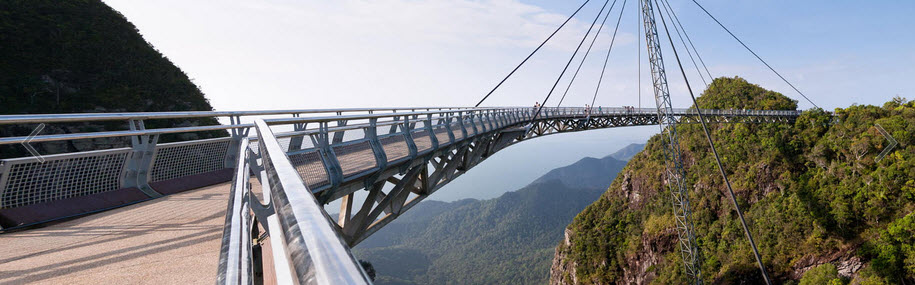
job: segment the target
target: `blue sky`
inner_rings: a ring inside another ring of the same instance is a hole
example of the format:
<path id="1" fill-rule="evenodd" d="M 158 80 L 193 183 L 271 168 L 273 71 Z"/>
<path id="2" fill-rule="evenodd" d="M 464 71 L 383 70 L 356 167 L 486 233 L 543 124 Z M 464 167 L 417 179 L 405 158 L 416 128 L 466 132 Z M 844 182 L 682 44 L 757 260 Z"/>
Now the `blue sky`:
<path id="1" fill-rule="evenodd" d="M 511 0 L 310 0 L 220 1 L 218 6 L 206 1 L 163 0 L 157 1 L 103 0 L 134 23 L 146 39 L 192 78 L 218 110 L 231 110 L 385 106 L 465 106 L 474 104 L 580 5 L 581 1 Z M 766 1 L 702 0 L 702 4 L 821 107 L 830 109 L 855 103 L 880 105 L 896 96 L 915 97 L 909 78 L 915 73 L 913 1 Z M 654 126 L 558 135 L 526 142 L 498 154 L 438 193 L 476 193 L 464 195 L 438 194 L 433 199 L 451 200 L 465 197 L 488 198 L 521 187 L 552 168 L 570 164 L 585 156 L 602 157 L 629 143 L 645 141 L 658 130 Z M 802 99 L 687 0 L 670 0 L 714 76 L 739 76 L 795 99 Z M 484 104 L 492 106 L 529 106 L 543 98 L 603 2 L 593 0 L 577 18 Z M 629 0 L 596 106 L 638 106 L 640 89 L 642 106 L 653 106 L 646 66 L 640 86 L 637 73 L 637 51 L 645 45 L 638 45 L 636 0 Z M 590 102 L 612 29 L 605 27 L 564 105 L 581 106 Z M 668 49 L 665 53 L 674 107 L 686 107 L 690 100 Z M 699 83 L 694 70 L 688 69 L 693 83 Z M 812 107 L 801 101 L 800 108 Z"/>
<path id="2" fill-rule="evenodd" d="M 911 16 L 915 9 L 914 1 L 743 1 L 705 0 L 699 2 L 758 53 L 817 103 L 829 109 L 854 104 L 881 104 L 896 95 L 912 98 L 914 89 L 905 83 L 915 71 L 915 38 L 912 33 L 915 22 Z M 782 84 L 723 30 L 709 18 L 690 0 L 670 1 L 706 62 L 713 67 L 713 75 L 740 75 L 799 100 L 799 96 Z M 540 6 L 557 13 L 570 14 L 581 1 L 554 1 L 530 0 L 524 2 Z M 602 1 L 592 1 L 588 6 L 592 9 L 577 17 L 582 21 L 590 20 Z M 629 20 L 629 26 L 623 27 L 635 32 L 635 6 L 623 16 Z M 669 69 L 673 58 L 668 51 L 665 55 Z"/>

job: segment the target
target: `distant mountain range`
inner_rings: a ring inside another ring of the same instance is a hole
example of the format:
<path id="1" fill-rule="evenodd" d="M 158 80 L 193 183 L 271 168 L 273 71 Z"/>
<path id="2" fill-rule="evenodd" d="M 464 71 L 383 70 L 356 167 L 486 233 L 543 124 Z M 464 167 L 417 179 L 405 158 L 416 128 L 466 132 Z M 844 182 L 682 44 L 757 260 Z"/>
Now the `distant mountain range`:
<path id="1" fill-rule="evenodd" d="M 378 273 L 376 284 L 521 284 L 544 283 L 548 281 L 551 258 L 555 247 L 563 238 L 563 230 L 575 215 L 600 196 L 626 163 L 616 158 L 628 159 L 645 145 L 632 145 L 601 159 L 585 158 L 571 165 L 555 169 L 519 190 L 505 193 L 499 198 L 487 200 L 466 199 L 454 202 L 424 201 L 356 247 L 354 252 L 358 258 L 370 261 Z"/>
<path id="2" fill-rule="evenodd" d="M 551 170 L 547 173 L 536 180 L 532 184 L 549 182 L 551 180 L 559 180 L 565 185 L 574 188 L 599 189 L 606 189 L 611 183 L 616 176 L 625 166 L 628 159 L 632 157 L 646 145 L 642 144 L 632 144 L 617 152 L 600 159 L 588 157 L 582 159 L 571 165 Z"/>

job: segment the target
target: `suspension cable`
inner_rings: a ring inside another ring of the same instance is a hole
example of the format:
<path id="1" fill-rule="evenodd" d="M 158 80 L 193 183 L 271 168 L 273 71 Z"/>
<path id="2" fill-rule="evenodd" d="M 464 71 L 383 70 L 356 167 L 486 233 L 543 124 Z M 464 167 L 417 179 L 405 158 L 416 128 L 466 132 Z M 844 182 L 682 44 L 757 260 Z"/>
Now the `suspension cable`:
<path id="1" fill-rule="evenodd" d="M 753 252 L 766 284 L 772 284 L 759 254 L 758 250 L 748 226 L 744 218 L 740 207 L 737 201 L 730 183 L 722 165 L 721 160 L 711 136 L 695 96 L 691 88 L 685 71 L 683 67 L 668 29 L 666 23 L 663 13 L 659 13 L 667 36 L 671 44 L 672 49 L 684 80 L 691 97 L 694 106 L 697 113 L 697 117 L 701 124 L 706 138 L 709 144 L 716 161 L 720 173 L 726 185 L 732 202 L 736 210 L 746 236 L 752 248 Z"/>
<path id="2" fill-rule="evenodd" d="M 638 40 L 637 51 L 638 49 L 638 58 L 637 62 L 638 74 L 638 83 L 637 87 L 638 93 L 638 105 L 641 110 L 641 80 L 642 76 L 641 71 L 641 35 L 642 21 L 641 16 L 642 18 L 642 13 L 638 9 L 641 8 L 637 6 L 637 12 L 638 16 L 637 15 L 638 21 L 637 26 L 638 32 L 637 36 Z"/>
<path id="3" fill-rule="evenodd" d="M 680 28 L 693 50 L 710 79 L 714 79 L 701 56 L 691 40 L 691 39 L 679 19 L 679 18 L 674 10 L 668 0 L 661 0 L 670 8 L 670 12 L 673 16 L 672 22 L 676 22 L 676 23 Z"/>
<path id="4" fill-rule="evenodd" d="M 585 41 L 603 12 L 610 0 L 606 0 L 604 4 L 601 9 L 592 22 L 588 30 L 581 40 L 567 63 L 558 77 L 547 95 L 543 101 L 545 106 L 550 97 L 557 86 L 562 77 L 565 73 L 580 49 L 582 45 Z M 543 108 L 537 108 L 537 109 L 533 117 L 531 117 L 530 123 L 531 125 L 541 112 Z"/>
<path id="5" fill-rule="evenodd" d="M 613 36 L 611 39 L 610 46 L 607 53 L 597 86 L 594 93 L 590 106 L 593 108 L 594 103 L 599 90 L 601 85 L 602 79 L 606 70 L 609 59 L 615 40 L 624 10 L 627 0 L 624 0 L 616 26 L 614 30 Z"/>
<path id="6" fill-rule="evenodd" d="M 597 38 L 598 38 L 603 27 L 609 15 L 614 7 L 617 0 L 614 0 L 609 9 L 605 15 L 597 31 L 588 48 L 584 54 L 582 59 L 580 63 L 572 77 L 559 102 L 556 107 L 562 106 L 561 105 L 575 80 L 578 74 L 595 43 Z"/>
<path id="7" fill-rule="evenodd" d="M 800 95 L 816 108 L 820 108 L 804 94 L 785 78 L 770 65 L 751 49 L 741 40 L 700 4 L 695 0 L 691 0 L 700 8 L 720 26 L 732 36 L 736 40 L 766 66 Z"/>
<path id="8" fill-rule="evenodd" d="M 524 64 L 538 51 L 562 28 L 591 0 L 587 0 L 571 15 L 548 37 L 532 52 L 519 64 L 506 76 L 486 95 L 474 106 L 478 107 L 492 94 L 510 77 Z"/>
<path id="9" fill-rule="evenodd" d="M 675 23 L 672 16 L 670 11 L 673 8 L 670 8 L 666 5 L 664 0 L 660 0 L 661 4 L 660 8 L 667 13 L 669 19 L 671 19 L 672 25 L 675 29 L 675 30 L 689 57 L 695 68 L 706 88 L 708 88 L 709 82 L 706 81 L 702 72 L 694 58 L 690 49 L 685 40 L 678 27 Z M 712 78 L 708 79 L 711 80 Z"/>

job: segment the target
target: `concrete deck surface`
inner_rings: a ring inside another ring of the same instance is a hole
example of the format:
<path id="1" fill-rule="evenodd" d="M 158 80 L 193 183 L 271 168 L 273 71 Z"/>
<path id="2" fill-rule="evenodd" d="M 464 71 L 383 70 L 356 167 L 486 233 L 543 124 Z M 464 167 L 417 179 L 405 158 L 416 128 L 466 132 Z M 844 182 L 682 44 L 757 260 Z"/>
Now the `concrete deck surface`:
<path id="1" fill-rule="evenodd" d="M 0 235 L 0 284 L 213 284 L 215 280 L 226 206 L 228 201 L 229 182 L 185 192 L 40 228 Z"/>

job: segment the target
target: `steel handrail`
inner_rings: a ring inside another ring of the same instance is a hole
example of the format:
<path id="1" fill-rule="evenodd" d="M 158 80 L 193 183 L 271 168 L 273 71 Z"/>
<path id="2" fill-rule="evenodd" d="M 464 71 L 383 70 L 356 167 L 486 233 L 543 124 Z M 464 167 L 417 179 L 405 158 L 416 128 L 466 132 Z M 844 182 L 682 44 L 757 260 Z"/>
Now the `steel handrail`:
<path id="1" fill-rule="evenodd" d="M 269 187 L 269 197 L 274 205 L 277 219 L 272 219 L 271 226 L 276 223 L 281 232 L 270 231 L 271 243 L 276 244 L 282 243 L 287 258 L 274 259 L 274 267 L 278 269 L 277 280 L 282 283 L 317 284 L 371 284 L 370 280 L 335 229 L 333 224 L 291 163 L 265 120 L 258 118 L 255 122 L 255 128 L 260 138 L 258 149 L 266 176 L 265 187 Z M 282 274 L 288 269 L 289 277 Z"/>
<path id="2" fill-rule="evenodd" d="M 255 116 L 278 115 L 308 114 L 347 112 L 389 111 L 408 110 L 454 110 L 478 110 L 497 109 L 501 107 L 396 107 L 394 108 L 353 108 L 319 109 L 275 110 L 240 111 L 196 111 L 174 112 L 139 112 L 117 113 L 84 113 L 62 114 L 36 114 L 14 115 L 0 115 L 0 124 L 50 123 L 73 122 L 104 121 L 129 120 L 195 118 L 219 117 Z"/>
<path id="3" fill-rule="evenodd" d="M 252 128 L 255 125 L 248 123 L 242 124 L 238 124 L 135 130 L 46 135 L 31 137 L 27 136 L 0 138 L 0 145 L 16 144 L 26 142 L 43 142 L 115 137 L 167 134 Z M 408 116 L 433 115 L 440 115 L 458 113 L 479 113 L 491 111 L 505 111 L 524 112 L 533 110 L 533 107 L 513 107 L 511 108 L 496 108 L 456 109 L 433 111 L 369 114 L 360 114 L 264 119 L 268 125 L 280 125 L 303 124 L 319 122 L 330 122 L 342 120 L 355 120 L 389 118 Z M 636 108 L 632 109 L 609 107 L 597 111 L 592 108 L 590 113 L 584 111 L 583 107 L 544 107 L 545 113 L 537 118 L 550 118 L 559 115 L 575 114 L 585 116 L 621 114 L 636 114 L 649 115 L 656 114 L 656 109 L 648 108 Z M 702 110 L 703 114 L 716 115 L 791 116 L 796 116 L 802 111 L 712 110 Z M 49 122 L 59 122 L 52 118 L 41 117 L 49 115 L 25 115 L 34 118 L 28 123 Z M 675 115 L 696 115 L 696 109 L 673 109 Z M 370 109 L 315 109 L 324 112 L 344 112 L 342 110 L 371 110 Z M 0 122 L 6 117 L 7 122 L 19 121 L 9 117 L 24 117 L 22 116 L 0 116 Z M 336 131 L 357 129 L 361 127 L 337 127 Z M 124 115 L 118 118 L 126 118 L 135 119 L 149 117 Z M 260 111 L 251 111 L 246 115 L 265 114 Z M 389 121 L 390 124 L 395 124 L 399 121 Z M 220 112 L 199 112 L 211 114 Z M 273 114 L 292 114 L 290 113 L 269 113 Z M 222 112 L 226 113 L 244 113 L 242 112 Z M 168 117 L 172 118 L 190 118 L 188 117 Z M 407 108 L 404 110 L 414 110 L 414 108 Z M 380 110 L 395 110 L 393 109 L 376 109 Z M 288 112 L 286 111 L 271 111 L 275 112 Z M 151 113 L 137 113 L 141 114 L 153 114 Z"/>
<path id="4" fill-rule="evenodd" d="M 228 206 L 226 212 L 225 223 L 218 267 L 217 284 L 253 284 L 252 260 L 252 247 L 251 228 L 248 199 L 248 179 L 250 175 L 247 156 L 248 150 L 248 139 L 242 139 L 234 179 L 230 189 Z"/>

